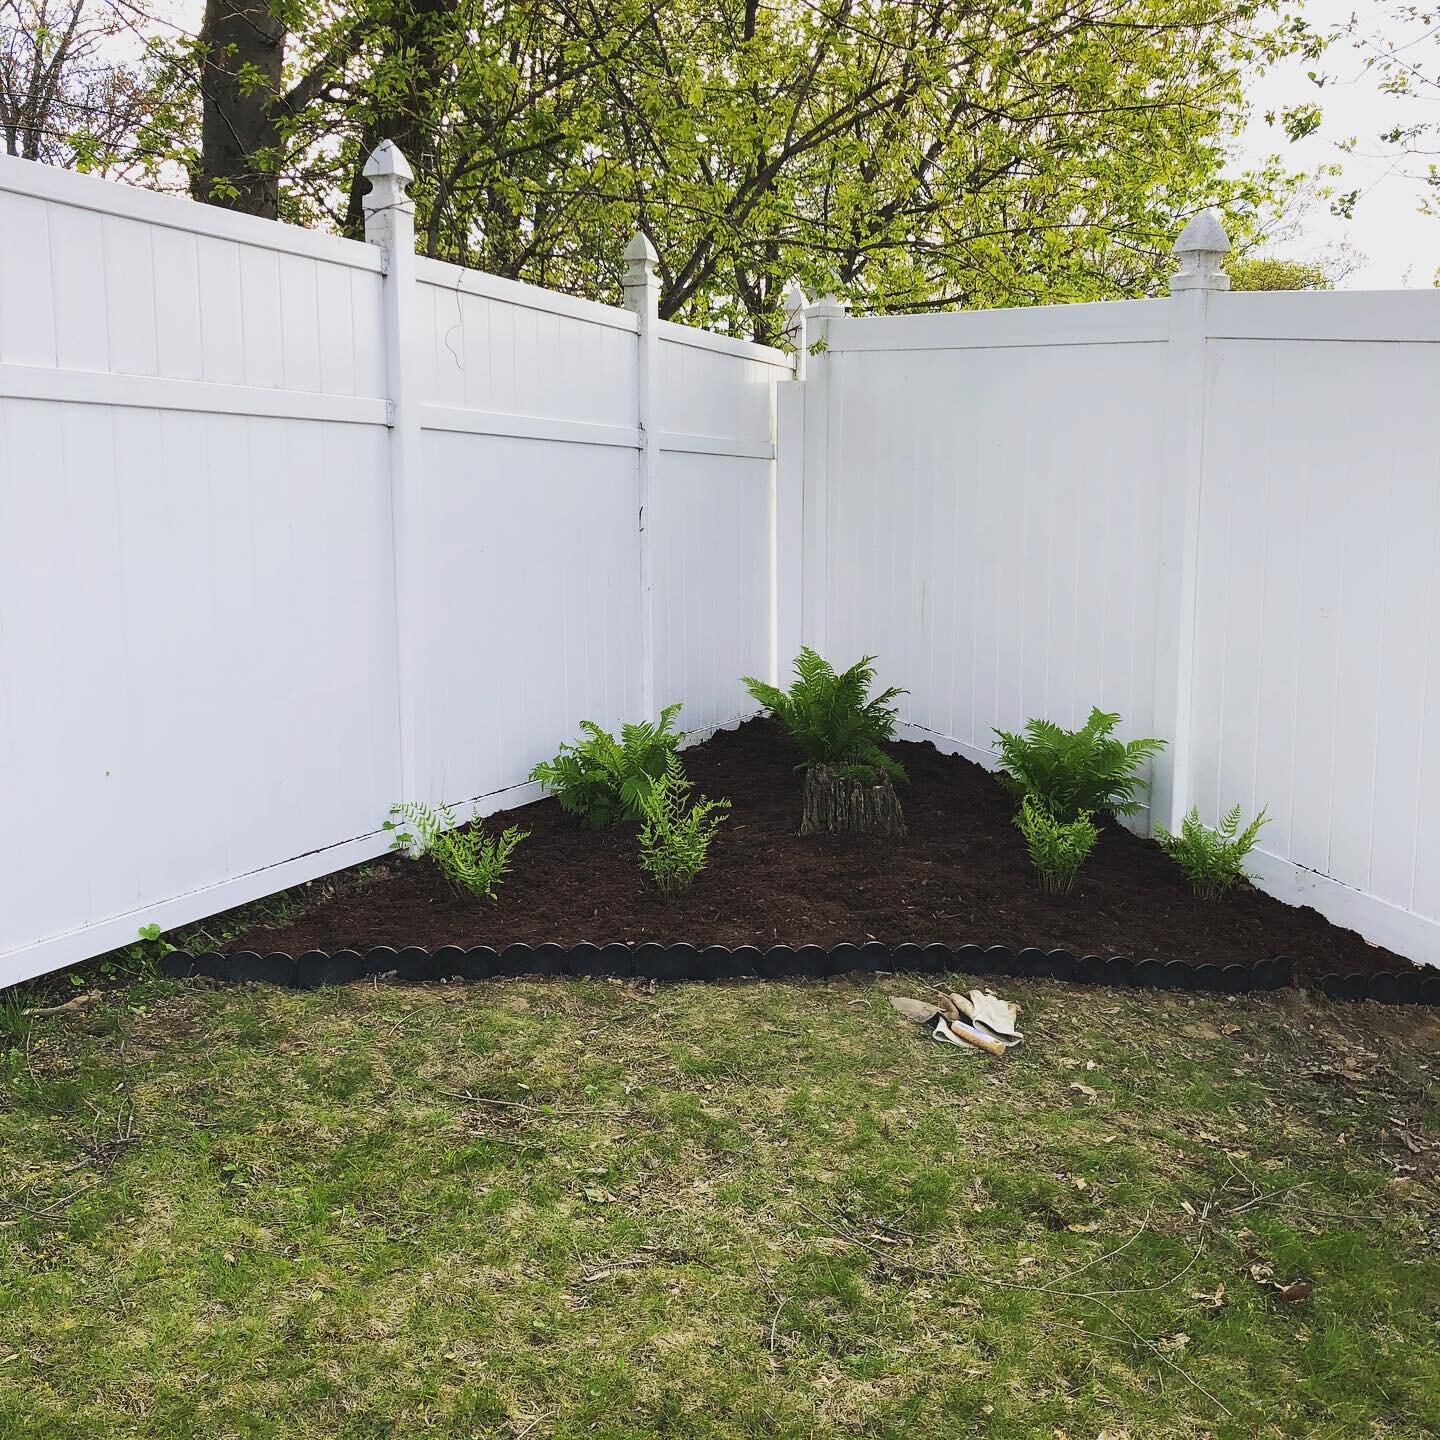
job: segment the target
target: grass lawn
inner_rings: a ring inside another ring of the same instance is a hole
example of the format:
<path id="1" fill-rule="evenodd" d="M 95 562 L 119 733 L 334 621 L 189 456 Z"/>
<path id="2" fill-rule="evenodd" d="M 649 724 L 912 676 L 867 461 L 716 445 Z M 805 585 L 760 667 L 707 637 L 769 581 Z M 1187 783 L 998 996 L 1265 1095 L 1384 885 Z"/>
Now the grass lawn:
<path id="1" fill-rule="evenodd" d="M 1024 1004 L 1025 1045 L 1002 1061 L 937 1045 L 892 1012 L 887 992 L 923 994 L 918 980 L 868 983 L 693 985 L 648 992 L 603 982 L 495 982 L 467 987 L 359 987 L 309 993 L 137 983 L 86 1014 L 36 1021 L 0 1079 L 0 1437 L 157 1437 L 789 1437 L 1418 1437 L 1440 1432 L 1440 1022 L 1425 1013 L 1338 1006 L 1292 994 L 1231 999 L 1006 982 L 998 988 Z M 1284 1300 L 1272 1279 L 1314 1282 L 1308 1298 Z"/>

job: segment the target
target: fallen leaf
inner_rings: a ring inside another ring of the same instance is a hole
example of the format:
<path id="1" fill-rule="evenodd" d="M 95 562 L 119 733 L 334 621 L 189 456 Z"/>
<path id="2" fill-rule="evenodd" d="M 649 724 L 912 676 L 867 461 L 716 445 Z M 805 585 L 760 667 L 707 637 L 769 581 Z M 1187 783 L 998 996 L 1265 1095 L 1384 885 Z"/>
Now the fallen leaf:
<path id="1" fill-rule="evenodd" d="M 1313 1291 L 1314 1285 L 1309 1280 L 1298 1279 L 1286 1284 L 1273 1279 L 1273 1266 L 1268 1263 L 1261 1262 L 1250 1265 L 1250 1273 L 1256 1283 L 1275 1290 L 1279 1299 L 1289 1302 L 1297 1302 L 1308 1298 Z"/>
<path id="2" fill-rule="evenodd" d="M 1070 1084 L 1069 1088 L 1073 1091 L 1081 1093 L 1089 1098 L 1096 1098 L 1099 1092 L 1094 1088 L 1079 1081 L 1075 1081 Z"/>
<path id="3" fill-rule="evenodd" d="M 1071 1223 L 1066 1225 L 1067 1231 L 1074 1233 L 1092 1233 L 1099 1228 L 1098 1222 L 1087 1222 L 1083 1223 Z"/>

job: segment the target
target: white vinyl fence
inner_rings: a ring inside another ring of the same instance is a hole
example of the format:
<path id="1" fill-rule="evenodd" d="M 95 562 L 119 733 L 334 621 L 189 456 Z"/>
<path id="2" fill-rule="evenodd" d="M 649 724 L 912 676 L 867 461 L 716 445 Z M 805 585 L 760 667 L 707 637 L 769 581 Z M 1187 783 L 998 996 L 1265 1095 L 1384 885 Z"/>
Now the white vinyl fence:
<path id="1" fill-rule="evenodd" d="M 1418 960 L 1440 957 L 1440 293 L 1228 295 L 1221 230 L 1205 216 L 1182 236 L 1183 267 L 1167 300 L 891 318 L 851 318 L 833 301 L 795 309 L 796 356 L 658 321 L 654 252 L 639 236 L 626 254 L 626 308 L 611 308 L 415 257 L 405 161 L 387 144 L 372 159 L 364 245 L 0 157 L 0 927 L 0 985 L 127 943 L 142 924 L 177 925 L 379 854 L 387 808 L 401 798 L 472 801 L 484 812 L 533 797 L 525 776 L 587 717 L 612 726 L 683 699 L 685 727 L 700 734 L 752 711 L 739 676 L 784 673 L 802 640 L 841 663 L 874 652 L 885 682 L 906 686 L 905 733 L 993 764 L 993 730 L 1043 715 L 1073 726 L 1096 703 L 1168 742 L 1141 827 L 1267 805 L 1260 882 Z"/>
<path id="2" fill-rule="evenodd" d="M 781 352 L 656 321 L 654 252 L 635 247 L 622 310 L 415 258 L 405 162 L 387 145 L 374 158 L 364 245 L 0 157 L 0 798 L 0 986 L 131 941 L 142 924 L 178 925 L 381 853 L 387 808 L 399 798 L 478 800 L 485 811 L 532 798 L 525 776 L 587 717 L 611 726 L 683 698 L 686 729 L 710 729 L 752 709 L 737 677 L 775 669 L 773 395 L 794 368 Z"/>
<path id="3" fill-rule="evenodd" d="M 1440 292 L 1228 294 L 1218 264 L 1227 242 L 1210 216 L 1181 237 L 1183 266 L 1168 300 L 888 318 L 851 318 L 831 302 L 797 314 L 797 335 L 810 350 L 805 385 L 781 387 L 782 650 L 804 639 L 840 661 L 876 653 L 883 682 L 907 686 L 906 732 L 993 765 L 994 726 L 1014 730 L 1034 715 L 1077 726 L 1094 704 L 1123 714 L 1123 734 L 1164 737 L 1146 824 L 1174 826 L 1192 803 L 1208 823 L 1234 804 L 1271 813 L 1252 864 L 1263 887 L 1412 957 L 1440 963 Z"/>

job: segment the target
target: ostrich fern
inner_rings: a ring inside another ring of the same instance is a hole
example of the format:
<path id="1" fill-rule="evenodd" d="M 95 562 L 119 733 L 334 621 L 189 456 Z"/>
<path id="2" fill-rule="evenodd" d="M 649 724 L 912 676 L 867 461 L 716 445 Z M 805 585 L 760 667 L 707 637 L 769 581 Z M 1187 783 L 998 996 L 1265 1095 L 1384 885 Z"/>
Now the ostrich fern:
<path id="1" fill-rule="evenodd" d="M 906 780 L 904 768 L 881 745 L 892 738 L 898 713 L 892 702 L 906 691 L 893 687 L 867 699 L 875 674 L 873 656 L 865 656 L 841 673 L 809 647 L 803 647 L 795 662 L 796 679 L 787 692 L 750 676 L 743 679 L 750 694 L 780 722 L 803 753 L 805 767 L 825 766 L 861 784 L 871 784 L 881 777 Z"/>
<path id="2" fill-rule="evenodd" d="M 1087 813 L 1133 814 L 1142 807 L 1137 795 L 1147 787 L 1139 768 L 1163 748 L 1164 741 L 1146 738 L 1123 742 L 1111 736 L 1121 716 L 1094 708 L 1080 730 L 1068 731 L 1048 720 L 1030 719 L 1020 734 L 996 730 L 1003 782 L 1018 796 L 1031 796 L 1058 821 L 1068 823 Z"/>

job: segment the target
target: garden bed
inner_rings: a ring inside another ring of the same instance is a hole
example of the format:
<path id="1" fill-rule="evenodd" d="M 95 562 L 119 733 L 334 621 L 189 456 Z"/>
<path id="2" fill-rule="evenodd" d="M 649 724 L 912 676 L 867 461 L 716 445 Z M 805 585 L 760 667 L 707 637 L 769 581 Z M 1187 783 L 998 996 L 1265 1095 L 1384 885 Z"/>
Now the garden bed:
<path id="1" fill-rule="evenodd" d="M 1068 897 L 1042 894 L 1013 821 L 1014 802 L 983 767 L 922 744 L 895 745 L 911 779 L 900 791 L 910 836 L 901 842 L 849 837 L 799 837 L 800 782 L 791 745 L 773 723 L 754 720 L 685 751 L 686 767 L 699 792 L 733 801 L 706 868 L 691 891 L 670 903 L 662 902 L 636 864 L 635 826 L 590 832 L 547 799 L 488 819 L 491 833 L 512 822 L 530 831 L 494 903 L 457 895 L 431 865 L 387 858 L 364 883 L 346 886 L 286 924 L 252 928 L 228 940 L 226 950 L 289 953 L 417 947 L 686 942 L 697 947 L 884 945 L 1000 946 L 1229 966 L 1290 956 L 1294 979 L 1415 969 L 1410 962 L 1328 922 L 1313 909 L 1291 907 L 1245 887 L 1217 901 L 1198 901 L 1157 845 L 1109 825 Z"/>

